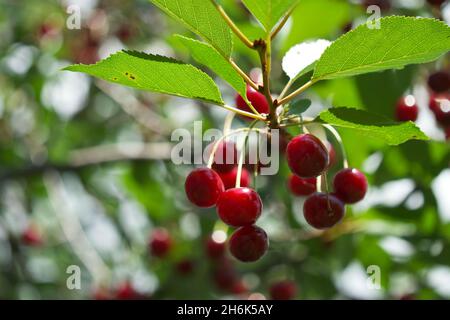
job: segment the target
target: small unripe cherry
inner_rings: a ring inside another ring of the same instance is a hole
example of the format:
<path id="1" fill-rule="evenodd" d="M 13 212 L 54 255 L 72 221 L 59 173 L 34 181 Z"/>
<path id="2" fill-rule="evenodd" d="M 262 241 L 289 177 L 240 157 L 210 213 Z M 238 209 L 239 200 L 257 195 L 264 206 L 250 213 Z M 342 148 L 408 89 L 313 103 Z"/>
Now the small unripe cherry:
<path id="1" fill-rule="evenodd" d="M 219 175 L 224 184 L 225 190 L 227 190 L 235 187 L 238 170 L 238 167 L 235 167 L 234 169 L 228 172 L 224 173 L 219 173 Z M 250 174 L 248 170 L 242 167 L 242 171 L 240 181 L 240 186 L 243 187 L 248 187 L 250 184 Z"/>
<path id="2" fill-rule="evenodd" d="M 437 93 L 444 93 L 450 90 L 450 73 L 445 71 L 439 71 L 430 75 L 428 79 L 428 85 L 431 90 Z"/>
<path id="3" fill-rule="evenodd" d="M 319 176 L 326 170 L 329 164 L 329 156 L 327 148 L 324 145 L 318 138 L 310 134 L 301 134 L 290 141 L 287 147 L 287 158 L 288 164 L 292 172 L 298 176 L 304 178 L 310 178 Z"/>
<path id="4" fill-rule="evenodd" d="M 191 203 L 192 203 L 199 207 L 206 208 L 215 206 L 219 197 L 224 191 L 224 186 L 222 181 L 220 177 L 214 170 L 207 168 L 199 168 L 192 171 L 188 176 L 185 183 L 185 191 L 187 196 Z"/>
<path id="5" fill-rule="evenodd" d="M 269 291 L 270 291 L 271 298 L 274 300 L 290 300 L 294 299 L 297 293 L 297 287 L 296 285 L 293 281 L 287 280 L 283 281 L 282 281 L 272 284 Z"/>
<path id="6" fill-rule="evenodd" d="M 396 120 L 401 122 L 406 121 L 413 121 L 413 122 L 417 120 L 419 110 L 417 105 L 416 104 L 416 100 L 413 95 L 408 95 L 408 96 L 400 98 L 397 102 L 395 112 Z"/>
<path id="7" fill-rule="evenodd" d="M 251 87 L 247 85 L 247 98 L 255 109 L 261 114 L 269 114 L 270 112 L 270 107 L 264 95 L 261 93 L 255 90 Z M 237 95 L 236 100 L 236 102 L 237 108 L 243 111 L 254 113 L 240 95 Z"/>
<path id="8" fill-rule="evenodd" d="M 153 231 L 151 237 L 149 245 L 150 247 L 151 254 L 157 257 L 162 258 L 166 256 L 169 252 L 172 246 L 172 239 L 169 232 L 165 229 L 161 228 Z"/>
<path id="9" fill-rule="evenodd" d="M 233 141 L 219 141 L 216 151 L 214 155 L 214 160 L 212 165 L 212 169 L 219 173 L 224 173 L 233 170 L 238 163 L 238 153 L 236 145 Z M 213 143 L 206 147 L 206 151 L 209 156 L 212 153 L 215 145 L 215 143 Z"/>
<path id="10" fill-rule="evenodd" d="M 304 204 L 303 210 L 305 218 L 309 225 L 317 229 L 326 229 L 332 227 L 342 220 L 343 216 L 344 218 L 345 210 L 344 203 L 335 196 L 331 194 L 319 193 L 315 193 L 308 197 Z"/>
<path id="11" fill-rule="evenodd" d="M 266 232 L 262 229 L 256 226 L 245 226 L 238 229 L 234 232 L 230 238 L 229 242 L 229 246 L 231 254 L 237 259 L 243 262 L 253 262 L 259 260 L 266 252 L 268 248 L 268 238 Z"/>
<path id="12" fill-rule="evenodd" d="M 316 183 L 317 185 L 317 178 L 301 178 L 295 175 L 290 175 L 288 182 L 288 185 L 290 190 L 294 195 L 299 196 L 305 196 L 309 195 L 313 193 L 317 190 Z"/>
<path id="13" fill-rule="evenodd" d="M 255 190 L 248 188 L 233 188 L 224 192 L 219 198 L 217 204 L 217 212 L 221 220 L 230 226 L 237 227 L 254 224 L 261 214 L 263 205 L 260 197 Z"/>
<path id="14" fill-rule="evenodd" d="M 361 201 L 364 197 L 367 191 L 368 186 L 366 177 L 363 173 L 356 169 L 349 169 L 344 169 L 337 173 L 333 180 L 334 190 L 337 197 L 342 201 L 347 204 L 352 204 Z"/>
<path id="15" fill-rule="evenodd" d="M 430 102 L 429 106 L 432 112 L 434 113 L 436 120 L 440 125 L 445 127 L 450 125 L 450 96 L 449 92 L 444 94 L 432 95 L 430 98 Z"/>

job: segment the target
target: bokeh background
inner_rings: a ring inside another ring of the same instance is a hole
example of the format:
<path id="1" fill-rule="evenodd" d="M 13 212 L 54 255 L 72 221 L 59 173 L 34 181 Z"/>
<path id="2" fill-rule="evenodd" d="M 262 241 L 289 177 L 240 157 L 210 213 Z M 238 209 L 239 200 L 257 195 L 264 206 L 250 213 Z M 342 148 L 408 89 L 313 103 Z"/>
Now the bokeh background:
<path id="1" fill-rule="evenodd" d="M 226 256 L 219 261 L 211 258 L 205 248 L 211 235 L 220 243 L 226 231 L 217 221 L 214 210 L 197 210 L 185 198 L 183 184 L 191 166 L 174 166 L 170 160 L 170 135 L 175 128 L 192 129 L 194 120 L 203 120 L 204 129 L 221 127 L 226 113 L 219 108 L 177 98 L 133 90 L 93 79 L 83 74 L 60 71 L 70 63 L 92 63 L 116 51 L 126 48 L 171 56 L 193 64 L 187 51 L 171 37 L 175 33 L 193 36 L 146 0 L 0 0 L 0 299 L 98 299 L 105 298 L 188 299 L 255 298 L 270 297 L 270 288 L 274 283 L 287 280 L 295 284 L 297 299 L 442 299 L 450 297 L 450 151 L 443 132 L 428 109 L 429 92 L 426 83 L 429 73 L 449 67 L 449 55 L 432 64 L 320 83 L 306 94 L 313 103 L 308 113 L 313 115 L 327 106 L 347 106 L 361 108 L 393 118 L 395 102 L 406 93 L 414 93 L 421 109 L 417 123 L 432 139 L 427 142 L 409 142 L 397 147 L 390 147 L 379 141 L 355 136 L 351 131 L 341 130 L 351 165 L 365 171 L 370 181 L 369 194 L 363 202 L 348 209 L 347 218 L 340 226 L 319 234 L 307 226 L 301 214 L 302 199 L 293 197 L 285 186 L 288 173 L 284 160 L 279 175 L 258 178 L 258 189 L 266 206 L 259 223 L 270 235 L 269 253 L 257 263 L 242 264 Z M 351 27 L 367 20 L 364 6 L 358 1 L 322 0 L 302 0 L 274 46 L 274 92 L 280 92 L 287 80 L 281 69 L 281 58 L 290 47 L 307 39 L 322 38 L 333 40 Z M 397 0 L 382 15 L 396 14 L 440 18 L 450 22 L 450 4 L 434 9 L 421 0 Z M 258 37 L 259 27 L 239 1 L 223 0 L 221 4 L 252 40 Z M 163 259 L 149 253 L 149 240 L 158 228 L 166 229 L 172 240 L 171 251 Z M 258 66 L 258 58 L 235 40 L 235 58 L 245 71 Z M 73 3 L 81 8 L 81 29 L 71 30 L 66 27 L 67 9 Z M 367 286 L 367 268 L 372 265 L 380 266 L 382 287 L 376 291 Z M 70 290 L 66 284 L 73 265 L 80 267 L 81 289 Z M 217 79 L 227 101 L 232 105 L 235 92 Z"/>

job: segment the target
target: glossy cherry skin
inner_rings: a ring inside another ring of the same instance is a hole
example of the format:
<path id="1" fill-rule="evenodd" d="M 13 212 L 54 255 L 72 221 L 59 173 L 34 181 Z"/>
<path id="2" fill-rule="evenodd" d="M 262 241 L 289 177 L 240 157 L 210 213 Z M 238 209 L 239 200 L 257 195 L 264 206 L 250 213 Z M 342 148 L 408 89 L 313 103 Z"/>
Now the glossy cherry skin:
<path id="1" fill-rule="evenodd" d="M 410 96 L 406 96 L 408 97 L 403 97 L 398 100 L 396 107 L 395 116 L 396 116 L 396 120 L 401 122 L 408 121 L 413 121 L 413 122 L 417 120 L 419 110 L 417 105 L 416 105 L 414 97 Z"/>
<path id="2" fill-rule="evenodd" d="M 317 229 L 326 229 L 332 227 L 342 220 L 344 216 L 345 212 L 345 208 L 344 203 L 335 196 L 331 194 L 319 193 L 315 193 L 308 197 L 304 204 L 303 210 L 306 221 L 313 227 Z"/>
<path id="3" fill-rule="evenodd" d="M 321 141 L 316 137 L 310 134 L 301 134 L 290 141 L 287 147 L 287 158 L 288 164 L 292 172 L 298 176 L 304 178 L 310 178 L 319 176 L 326 170 L 329 164 L 329 154 L 327 149 Z"/>
<path id="4" fill-rule="evenodd" d="M 199 207 L 206 208 L 212 207 L 216 205 L 218 199 L 225 189 L 222 181 L 220 177 L 214 170 L 207 168 L 199 168 L 191 172 L 188 176 L 185 183 L 185 188 L 186 194 L 191 203 L 192 203 Z"/>
<path id="5" fill-rule="evenodd" d="M 151 253 L 154 256 L 161 258 L 165 257 L 169 252 L 172 247 L 172 239 L 168 231 L 165 229 L 160 228 L 153 231 L 149 244 Z"/>
<path id="6" fill-rule="evenodd" d="M 450 90 L 450 73 L 445 71 L 439 71 L 430 75 L 428 79 L 428 85 L 431 90 L 437 93 L 444 93 Z"/>
<path id="7" fill-rule="evenodd" d="M 344 169 L 337 173 L 333 181 L 334 189 L 336 196 L 342 201 L 347 204 L 352 204 L 362 200 L 366 194 L 368 185 L 367 180 L 364 174 L 358 170 L 348 168 L 350 169 Z"/>
<path id="8" fill-rule="evenodd" d="M 264 95 L 261 93 L 248 86 L 247 87 L 247 98 L 255 109 L 261 114 L 269 114 L 270 112 L 270 107 Z M 254 113 L 239 94 L 236 98 L 236 104 L 238 108 L 238 109 L 252 113 Z"/>
<path id="9" fill-rule="evenodd" d="M 226 246 L 225 242 L 219 242 L 215 241 L 212 237 L 209 237 L 206 242 L 206 244 L 205 248 L 207 256 L 211 259 L 216 260 L 221 258 L 225 256 Z"/>
<path id="10" fill-rule="evenodd" d="M 290 300 L 294 299 L 297 293 L 297 287 L 295 283 L 293 281 L 285 280 L 286 281 L 282 281 L 272 284 L 269 291 L 270 291 L 270 295 L 273 300 Z"/>
<path id="11" fill-rule="evenodd" d="M 233 170 L 238 163 L 238 153 L 236 145 L 233 141 L 220 141 L 215 153 L 214 158 L 212 169 L 219 173 L 224 173 Z M 215 143 L 211 143 L 207 148 L 207 154 L 209 155 L 212 153 Z"/>
<path id="12" fill-rule="evenodd" d="M 317 178 L 301 178 L 295 175 L 291 175 L 289 178 L 288 183 L 289 188 L 292 193 L 297 196 L 306 196 L 316 192 L 317 188 L 316 186 L 317 180 Z"/>
<path id="13" fill-rule="evenodd" d="M 446 94 L 432 95 L 430 98 L 430 104 L 429 106 L 431 110 L 434 114 L 437 122 L 442 126 L 447 127 L 445 126 L 450 126 L 450 94 Z"/>
<path id="14" fill-rule="evenodd" d="M 254 224 L 261 214 L 263 206 L 261 198 L 255 190 L 248 188 L 233 188 L 222 193 L 217 203 L 217 212 L 221 220 L 230 226 L 237 227 Z"/>
<path id="15" fill-rule="evenodd" d="M 234 232 L 230 238 L 229 243 L 229 248 L 232 255 L 237 259 L 243 262 L 253 262 L 259 260 L 266 252 L 268 248 L 268 238 L 266 232 L 262 229 L 256 226 L 245 226 L 238 229 Z"/>
<path id="16" fill-rule="evenodd" d="M 224 173 L 219 173 L 221 179 L 222 179 L 225 189 L 226 190 L 230 189 L 235 187 L 238 169 L 238 167 L 235 167 L 234 169 L 228 172 Z M 248 187 L 250 184 L 250 174 L 248 170 L 242 167 L 242 171 L 240 181 L 240 186 L 243 187 Z"/>

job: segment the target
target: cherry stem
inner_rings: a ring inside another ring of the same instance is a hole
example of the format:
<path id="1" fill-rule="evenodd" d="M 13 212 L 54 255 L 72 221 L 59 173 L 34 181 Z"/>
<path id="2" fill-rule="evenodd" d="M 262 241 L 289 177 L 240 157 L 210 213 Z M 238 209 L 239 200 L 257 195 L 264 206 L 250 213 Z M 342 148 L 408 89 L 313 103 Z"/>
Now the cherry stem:
<path id="1" fill-rule="evenodd" d="M 241 153 L 239 158 L 238 169 L 236 177 L 235 188 L 239 188 L 241 184 L 241 180 L 243 164 L 244 161 L 246 148 L 248 141 L 250 133 L 254 128 L 252 128 L 256 125 L 257 121 L 253 121 L 248 128 L 250 130 L 248 130 L 241 149 Z"/>
<path id="2" fill-rule="evenodd" d="M 290 88 L 294 83 L 295 82 L 295 78 L 293 78 L 288 81 L 288 82 L 285 86 L 281 93 L 277 99 L 280 100 L 282 100 L 288 92 Z"/>
<path id="3" fill-rule="evenodd" d="M 318 81 L 316 80 L 310 80 L 301 87 L 287 96 L 281 99 L 278 99 L 277 101 L 277 105 L 283 105 L 290 101 L 294 98 L 302 93 L 312 86 L 314 84 Z"/>
<path id="4" fill-rule="evenodd" d="M 294 5 L 287 13 L 282 20 L 278 25 L 272 32 L 271 35 L 271 39 L 273 40 L 283 28 L 288 20 L 294 9 L 295 9 L 296 5 Z"/>
<path id="5" fill-rule="evenodd" d="M 218 4 L 215 0 L 211 0 L 211 2 L 216 8 L 225 21 L 240 40 L 248 47 L 252 49 L 254 48 L 254 44 L 247 37 L 236 25 L 224 10 L 221 5 Z"/>
<path id="6" fill-rule="evenodd" d="M 239 74 L 244 80 L 244 81 L 254 89 L 257 90 L 259 90 L 259 88 L 257 84 L 238 66 L 235 61 L 230 58 L 229 61 L 231 65 Z"/>
<path id="7" fill-rule="evenodd" d="M 262 121 L 266 121 L 267 120 L 264 116 L 244 111 L 241 110 L 227 105 L 219 105 L 222 107 L 237 114 L 255 119 Z"/>
<path id="8" fill-rule="evenodd" d="M 227 134 L 218 139 L 215 143 L 210 154 L 208 162 L 207 167 L 211 169 L 214 162 L 214 157 L 220 143 L 229 137 L 235 134 L 241 133 L 242 132 L 255 131 L 259 132 L 266 133 L 264 130 L 256 128 L 242 128 L 234 130 L 231 131 Z"/>
<path id="9" fill-rule="evenodd" d="M 340 135 L 336 129 L 330 125 L 326 124 L 323 124 L 323 128 L 324 127 L 331 133 L 332 133 L 339 145 L 340 146 L 343 160 L 343 166 L 346 170 L 349 166 L 348 159 L 346 151 L 344 145 L 343 141 Z"/>

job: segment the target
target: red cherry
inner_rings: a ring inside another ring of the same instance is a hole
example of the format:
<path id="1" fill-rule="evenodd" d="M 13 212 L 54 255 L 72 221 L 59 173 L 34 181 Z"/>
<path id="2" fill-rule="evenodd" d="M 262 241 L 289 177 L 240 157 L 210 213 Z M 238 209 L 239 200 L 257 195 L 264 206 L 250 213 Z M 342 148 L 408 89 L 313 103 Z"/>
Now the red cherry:
<path id="1" fill-rule="evenodd" d="M 291 300 L 295 298 L 297 291 L 297 287 L 295 283 L 293 281 L 285 280 L 286 281 L 281 281 L 273 284 L 270 288 L 270 294 L 272 299 L 275 300 Z"/>
<path id="2" fill-rule="evenodd" d="M 208 239 L 206 243 L 206 253 L 208 257 L 215 260 L 220 258 L 224 256 L 226 248 L 225 247 L 225 242 L 219 242 L 215 241 L 212 237 L 208 238 Z"/>
<path id="3" fill-rule="evenodd" d="M 335 193 L 338 198 L 345 203 L 352 204 L 357 202 L 363 199 L 367 191 L 367 179 L 363 173 L 356 169 L 344 169 L 339 172 L 336 175 L 333 182 Z"/>
<path id="4" fill-rule="evenodd" d="M 448 142 L 450 139 L 450 126 L 447 126 L 445 129 L 445 137 Z"/>
<path id="5" fill-rule="evenodd" d="M 270 112 L 270 107 L 264 95 L 261 93 L 255 90 L 251 87 L 247 85 L 247 90 L 246 94 L 248 99 L 252 105 L 259 113 L 264 114 L 269 114 Z M 253 112 L 248 106 L 244 100 L 239 94 L 236 98 L 236 104 L 238 108 L 238 109 L 252 113 L 254 113 Z"/>
<path id="6" fill-rule="evenodd" d="M 162 258 L 166 256 L 170 250 L 172 246 L 172 241 L 171 237 L 169 233 L 166 229 L 157 229 L 153 231 L 150 241 L 150 248 L 151 252 L 154 256 Z"/>
<path id="7" fill-rule="evenodd" d="M 25 229 L 21 236 L 22 241 L 25 245 L 30 246 L 36 246 L 34 247 L 41 246 L 43 243 L 42 235 L 39 231 L 35 226 L 29 226 L 29 227 Z"/>
<path id="8" fill-rule="evenodd" d="M 248 292 L 248 288 L 244 281 L 240 279 L 240 280 L 235 281 L 232 285 L 230 289 L 230 291 L 232 294 L 239 295 L 246 294 L 244 293 Z"/>
<path id="9" fill-rule="evenodd" d="M 326 144 L 327 150 L 328 148 L 329 158 L 329 163 L 328 168 L 329 168 L 333 167 L 336 163 L 336 152 L 334 146 L 330 143 L 329 142 Z"/>
<path id="10" fill-rule="evenodd" d="M 231 254 L 237 259 L 243 262 L 253 262 L 258 260 L 264 255 L 267 250 L 269 245 L 267 236 L 266 232 L 262 229 L 256 226 L 244 226 L 235 231 L 232 235 L 229 242 L 229 246 Z"/>
<path id="11" fill-rule="evenodd" d="M 133 286 L 130 282 L 126 281 L 126 282 L 120 284 L 116 291 L 116 298 L 119 300 L 136 300 L 141 299 L 144 297 L 142 295 L 135 290 Z"/>
<path id="12" fill-rule="evenodd" d="M 234 188 L 226 191 L 220 196 L 217 205 L 217 212 L 221 220 L 230 226 L 237 227 L 254 224 L 261 214 L 263 205 L 260 197 L 257 192 L 249 188 Z"/>
<path id="13" fill-rule="evenodd" d="M 290 141 L 287 147 L 287 158 L 288 164 L 292 172 L 302 178 L 310 178 L 319 176 L 325 171 L 329 163 L 329 155 L 327 149 L 321 141 L 316 137 L 310 134 L 301 134 Z"/>
<path id="14" fill-rule="evenodd" d="M 212 167 L 216 172 L 220 173 L 224 173 L 233 170 L 238 163 L 238 153 L 236 145 L 233 141 L 221 141 L 218 146 L 214 155 L 214 161 Z M 207 148 L 207 154 L 209 155 L 212 153 L 215 143 L 211 143 Z"/>
<path id="15" fill-rule="evenodd" d="M 180 261 L 176 264 L 176 268 L 179 274 L 180 273 L 182 275 L 188 275 L 192 273 L 194 269 L 194 262 L 188 259 L 185 259 Z"/>
<path id="16" fill-rule="evenodd" d="M 442 93 L 446 92 L 450 90 L 450 73 L 445 71 L 439 71 L 430 75 L 428 79 L 428 85 L 430 89 L 437 93 Z"/>
<path id="17" fill-rule="evenodd" d="M 306 220 L 311 226 L 317 229 L 325 229 L 330 228 L 337 224 L 343 218 L 345 211 L 344 203 L 335 196 L 330 194 L 320 193 L 315 193 L 308 197 L 304 204 L 303 212 Z"/>
<path id="18" fill-rule="evenodd" d="M 429 106 L 431 110 L 434 114 L 437 122 L 441 125 L 445 127 L 446 126 L 450 126 L 450 94 L 446 93 L 447 94 L 432 95 L 430 98 L 430 104 Z"/>
<path id="19" fill-rule="evenodd" d="M 417 120 L 419 110 L 416 104 L 416 100 L 415 99 L 412 95 L 408 95 L 408 96 L 400 98 L 397 102 L 395 116 L 396 114 L 396 120 L 401 122 L 406 121 L 413 121 L 413 122 Z"/>
<path id="20" fill-rule="evenodd" d="M 238 167 L 235 167 L 232 171 L 224 173 L 219 173 L 220 177 L 222 180 L 226 190 L 230 189 L 235 187 L 238 169 Z M 240 182 L 240 186 L 243 187 L 248 187 L 250 184 L 250 174 L 248 170 L 244 168 L 242 170 Z"/>
<path id="21" fill-rule="evenodd" d="M 427 2 L 431 5 L 436 6 L 440 6 L 447 0 L 427 0 Z"/>
<path id="22" fill-rule="evenodd" d="M 206 208 L 212 207 L 216 204 L 219 197 L 224 191 L 224 186 L 222 181 L 220 177 L 214 170 L 207 168 L 199 168 L 191 172 L 188 176 L 185 183 L 185 188 L 186 194 L 191 203 L 195 204 L 199 207 Z"/>
<path id="23" fill-rule="evenodd" d="M 316 189 L 317 178 L 301 178 L 295 175 L 291 175 L 289 178 L 288 183 L 289 188 L 294 195 L 301 196 L 306 196 L 311 194 L 315 192 L 317 188 Z"/>
<path id="24" fill-rule="evenodd" d="M 230 291 L 234 283 L 238 280 L 238 276 L 234 267 L 230 260 L 224 258 L 217 264 L 213 274 L 213 279 L 215 283 L 218 288 L 224 291 Z"/>

